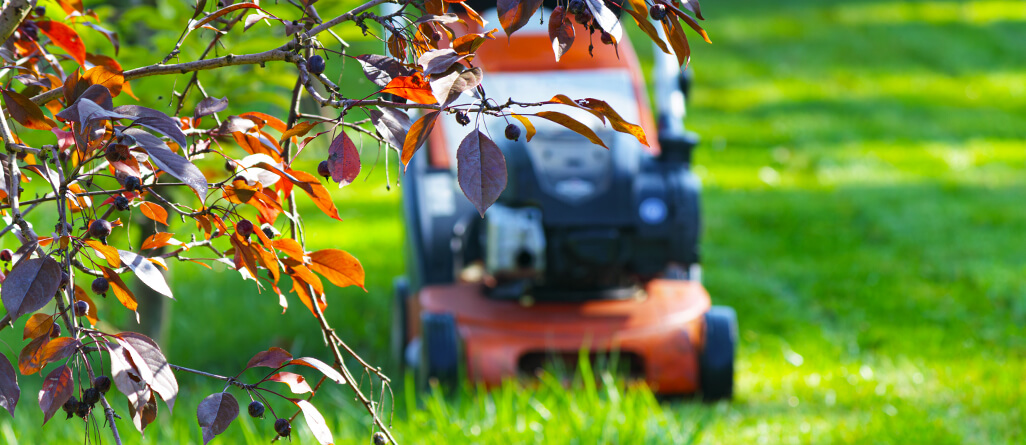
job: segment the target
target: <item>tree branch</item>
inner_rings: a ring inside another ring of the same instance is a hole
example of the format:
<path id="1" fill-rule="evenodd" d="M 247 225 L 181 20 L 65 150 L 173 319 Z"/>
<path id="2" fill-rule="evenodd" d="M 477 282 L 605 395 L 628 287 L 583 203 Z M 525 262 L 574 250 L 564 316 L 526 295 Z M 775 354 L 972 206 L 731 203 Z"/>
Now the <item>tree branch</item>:
<path id="1" fill-rule="evenodd" d="M 0 13 L 0 42 L 4 42 L 11 37 L 16 29 L 20 24 L 28 15 L 32 8 L 29 0 L 11 0 L 4 9 Z"/>

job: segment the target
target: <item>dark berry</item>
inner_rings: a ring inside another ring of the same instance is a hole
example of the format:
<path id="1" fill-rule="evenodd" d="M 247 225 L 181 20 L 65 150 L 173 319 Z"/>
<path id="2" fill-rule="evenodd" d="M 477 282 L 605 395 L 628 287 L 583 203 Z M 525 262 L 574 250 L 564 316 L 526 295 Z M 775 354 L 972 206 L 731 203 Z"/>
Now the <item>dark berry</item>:
<path id="1" fill-rule="evenodd" d="M 579 13 L 575 14 L 575 21 L 580 24 L 586 26 L 592 22 L 593 17 L 589 9 L 584 9 Z"/>
<path id="2" fill-rule="evenodd" d="M 460 124 L 461 126 L 465 126 L 469 124 L 471 120 L 470 119 L 466 112 L 461 110 L 462 111 L 457 111 L 455 116 L 456 122 Z"/>
<path id="3" fill-rule="evenodd" d="M 61 276 L 61 278 L 59 284 L 59 288 L 63 289 L 64 288 L 69 284 L 70 280 L 70 275 L 66 272 L 62 271 Z"/>
<path id="4" fill-rule="evenodd" d="M 576 15 L 581 13 L 586 7 L 584 0 L 570 0 L 568 6 L 567 11 L 572 14 Z"/>
<path id="5" fill-rule="evenodd" d="M 655 3 L 650 9 L 650 16 L 653 20 L 660 21 L 666 17 L 667 13 L 667 9 L 665 5 L 659 3 Z"/>
<path id="6" fill-rule="evenodd" d="M 389 442 L 386 435 L 381 431 L 373 433 L 372 440 L 375 445 L 387 445 Z"/>
<path id="7" fill-rule="evenodd" d="M 111 386 L 111 380 L 109 377 L 101 375 L 93 379 L 93 387 L 97 389 L 101 393 L 106 393 L 110 390 Z"/>
<path id="8" fill-rule="evenodd" d="M 130 203 L 126 197 L 122 196 L 117 196 L 114 200 L 114 206 L 117 210 L 121 211 L 125 211 L 129 209 Z"/>
<path id="9" fill-rule="evenodd" d="M 21 28 L 26 36 L 33 40 L 38 40 L 38 27 L 34 22 L 28 21 L 23 24 Z"/>
<path id="10" fill-rule="evenodd" d="M 610 45 L 614 44 L 614 40 L 612 36 L 608 33 L 603 31 L 600 38 L 601 43 L 605 45 Z"/>
<path id="11" fill-rule="evenodd" d="M 225 170 L 229 173 L 234 174 L 236 170 L 236 166 L 235 163 L 230 160 L 226 160 L 224 166 Z"/>
<path id="12" fill-rule="evenodd" d="M 75 302 L 74 308 L 74 312 L 76 316 L 80 317 L 87 316 L 89 309 L 89 304 L 85 301 L 80 300 Z"/>
<path id="13" fill-rule="evenodd" d="M 62 408 L 68 415 L 68 419 L 78 410 L 79 402 L 76 397 L 72 396 L 63 404 Z"/>
<path id="14" fill-rule="evenodd" d="M 261 226 L 261 230 L 268 239 L 273 239 L 279 236 L 281 234 L 271 225 L 266 223 Z"/>
<path id="15" fill-rule="evenodd" d="M 258 418 L 263 418 L 265 410 L 264 404 L 258 401 L 254 401 L 249 404 L 248 408 L 248 412 L 251 417 Z"/>
<path id="16" fill-rule="evenodd" d="M 436 42 L 442 39 L 442 34 L 441 32 L 437 30 L 433 30 L 433 31 L 431 35 L 431 40 L 435 42 Z"/>
<path id="17" fill-rule="evenodd" d="M 236 230 L 238 234 L 245 238 L 247 238 L 254 233 L 254 226 L 252 222 L 246 219 L 241 219 L 236 225 Z"/>
<path id="18" fill-rule="evenodd" d="M 93 405 L 99 401 L 100 397 L 100 393 L 98 389 L 94 387 L 92 387 L 83 391 L 82 398 L 82 403 L 90 405 Z"/>
<path id="19" fill-rule="evenodd" d="M 75 415 L 83 419 L 88 416 L 91 410 L 92 406 L 86 403 L 79 403 Z"/>
<path id="20" fill-rule="evenodd" d="M 58 154 L 58 158 L 63 164 L 63 162 L 67 162 L 70 157 L 69 152 L 65 150 L 66 151 L 60 151 Z"/>
<path id="21" fill-rule="evenodd" d="M 13 254 L 11 250 L 9 249 L 5 249 L 1 251 L 0 252 L 0 261 L 6 262 L 10 262 L 13 258 Z"/>
<path id="22" fill-rule="evenodd" d="M 92 282 L 91 287 L 92 291 L 96 294 L 102 295 L 106 293 L 109 289 L 109 283 L 107 279 L 103 277 L 98 277 Z"/>
<path id="23" fill-rule="evenodd" d="M 61 328 L 59 324 L 55 323 L 53 323 L 49 334 L 50 338 L 56 338 L 61 336 Z"/>
<path id="24" fill-rule="evenodd" d="M 514 124 L 509 124 L 505 129 L 505 137 L 510 140 L 517 141 L 521 135 L 521 131 L 519 127 Z"/>
<path id="25" fill-rule="evenodd" d="M 34 8 L 34 11 L 37 16 L 44 16 L 46 12 L 46 10 L 45 6 L 38 6 Z"/>
<path id="26" fill-rule="evenodd" d="M 330 170 L 327 159 L 319 163 L 317 167 L 317 171 L 319 175 L 325 178 L 331 177 Z"/>
<path id="27" fill-rule="evenodd" d="M 307 60 L 307 69 L 311 74 L 318 75 L 322 74 L 324 72 L 326 65 L 325 61 L 322 56 L 318 55 L 314 55 Z"/>
<path id="28" fill-rule="evenodd" d="M 125 190 L 130 191 L 141 191 L 142 189 L 141 183 L 139 178 L 135 176 L 129 176 L 125 179 L 124 186 Z"/>
<path id="29" fill-rule="evenodd" d="M 94 220 L 90 225 L 88 231 L 90 236 L 97 239 L 103 239 L 110 235 L 112 227 L 109 221 L 103 219 Z"/>
<path id="30" fill-rule="evenodd" d="M 278 418 L 275 422 L 274 428 L 277 434 L 282 437 L 289 437 L 291 433 L 291 427 L 290 423 L 287 419 L 283 418 Z"/>

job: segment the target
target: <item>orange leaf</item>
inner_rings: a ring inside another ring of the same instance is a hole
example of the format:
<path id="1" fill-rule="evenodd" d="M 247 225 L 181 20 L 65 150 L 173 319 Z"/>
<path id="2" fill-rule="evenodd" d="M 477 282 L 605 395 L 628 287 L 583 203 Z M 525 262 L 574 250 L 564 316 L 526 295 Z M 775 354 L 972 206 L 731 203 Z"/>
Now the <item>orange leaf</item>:
<path id="1" fill-rule="evenodd" d="M 89 304 L 89 309 L 86 316 L 92 326 L 95 326 L 98 322 L 98 310 L 96 305 L 93 301 L 79 285 L 75 285 L 74 290 L 76 300 L 84 301 Z"/>
<path id="2" fill-rule="evenodd" d="M 86 53 L 86 49 L 84 43 L 77 33 L 71 28 L 63 23 L 48 20 L 44 21 L 36 22 L 39 31 L 44 33 L 51 41 L 55 45 L 63 49 L 74 59 L 81 65 L 85 63 Z"/>
<path id="3" fill-rule="evenodd" d="M 43 114 L 42 109 L 28 98 L 12 90 L 3 89 L 2 94 L 4 102 L 12 118 L 19 123 L 27 128 L 42 130 L 50 130 L 55 127 L 58 127 L 58 124 Z"/>
<path id="4" fill-rule="evenodd" d="M 608 149 L 608 148 L 596 134 L 587 126 L 565 114 L 552 111 L 542 111 L 535 114 L 535 115 L 559 124 L 584 136 L 589 139 L 592 143 L 596 144 Z"/>
<path id="5" fill-rule="evenodd" d="M 91 240 L 84 240 L 84 242 L 103 256 L 111 267 L 121 267 L 121 262 L 119 254 L 116 248 L 109 245 L 105 245 L 98 241 L 90 239 Z"/>
<path id="6" fill-rule="evenodd" d="M 536 130 L 532 123 L 524 116 L 516 114 L 511 114 L 511 116 L 518 120 L 526 129 L 526 142 L 530 142 L 530 141 L 535 134 Z"/>
<path id="7" fill-rule="evenodd" d="M 647 138 L 642 127 L 625 121 L 607 102 L 595 99 L 588 98 L 580 101 L 580 105 L 594 112 L 597 112 L 606 117 L 615 131 L 632 135 L 643 145 L 648 146 Z"/>
<path id="8" fill-rule="evenodd" d="M 146 238 L 143 243 L 141 249 L 144 250 L 157 248 L 165 246 L 169 244 L 169 240 L 173 238 L 173 233 L 167 232 L 158 232 Z"/>
<path id="9" fill-rule="evenodd" d="M 338 211 L 332 200 L 329 192 L 319 181 L 316 177 L 306 172 L 298 170 L 287 170 L 288 175 L 284 176 L 292 182 L 293 184 L 302 189 L 311 197 L 317 207 L 328 216 L 334 219 L 341 221 Z"/>
<path id="10" fill-rule="evenodd" d="M 401 160 L 404 166 L 407 166 L 415 152 L 424 144 L 427 139 L 440 112 L 438 111 L 431 111 L 418 119 L 410 128 L 406 136 L 402 149 L 402 153 Z"/>
<path id="11" fill-rule="evenodd" d="M 321 274 L 333 284 L 340 287 L 346 287 L 352 285 L 356 285 L 366 290 L 364 286 L 365 274 L 360 261 L 347 252 L 337 249 L 324 249 L 310 253 L 311 263 L 309 268 Z"/>
<path id="12" fill-rule="evenodd" d="M 68 337 L 59 337 L 51 340 L 43 347 L 40 353 L 44 361 L 49 362 L 55 362 L 71 355 L 81 344 L 78 340 Z"/>
<path id="13" fill-rule="evenodd" d="M 290 238 L 281 238 L 272 241 L 272 246 L 277 249 L 283 252 L 290 257 L 300 262 L 304 261 L 305 252 L 302 246 L 296 241 Z"/>
<path id="14" fill-rule="evenodd" d="M 33 340 L 20 351 L 18 364 L 19 370 L 23 375 L 30 375 L 39 372 L 46 364 L 42 357 L 41 353 L 42 348 L 49 339 L 49 335 L 42 335 Z"/>
<path id="15" fill-rule="evenodd" d="M 428 105 L 438 103 L 432 92 L 430 85 L 419 72 L 409 76 L 402 76 L 393 78 L 385 87 L 381 92 L 392 94 L 402 97 L 417 103 Z"/>
<path id="16" fill-rule="evenodd" d="M 119 275 L 112 270 L 106 267 L 100 266 L 104 276 L 107 279 L 111 289 L 120 302 L 129 310 L 136 311 L 138 307 L 138 304 L 134 295 L 126 284 L 122 280 Z"/>
<path id="17" fill-rule="evenodd" d="M 306 135 L 312 128 L 319 123 L 306 121 L 307 122 L 302 122 L 295 125 L 290 129 L 284 132 L 279 140 L 279 144 L 283 144 L 285 141 L 291 137 L 301 137 Z"/>
<path id="18" fill-rule="evenodd" d="M 122 71 L 113 71 L 105 66 L 95 66 L 85 72 L 82 76 L 82 80 L 87 80 L 90 84 L 97 85 L 101 85 L 105 87 L 109 90 L 112 97 L 116 97 L 121 93 L 124 82 L 124 77 Z"/>
<path id="19" fill-rule="evenodd" d="M 23 339 L 36 338 L 42 335 L 47 334 L 51 331 L 53 323 L 53 317 L 49 315 L 36 313 L 32 315 L 26 322 L 23 334 Z"/>
<path id="20" fill-rule="evenodd" d="M 241 117 L 253 120 L 253 118 L 259 119 L 276 130 L 280 132 L 286 131 L 286 124 L 276 117 L 260 112 L 247 112 L 239 115 Z M 262 124 L 258 123 L 258 127 L 262 128 Z"/>
<path id="21" fill-rule="evenodd" d="M 140 205 L 141 212 L 147 217 L 166 226 L 168 225 L 167 220 L 168 215 L 165 209 L 156 203 L 146 201 Z"/>

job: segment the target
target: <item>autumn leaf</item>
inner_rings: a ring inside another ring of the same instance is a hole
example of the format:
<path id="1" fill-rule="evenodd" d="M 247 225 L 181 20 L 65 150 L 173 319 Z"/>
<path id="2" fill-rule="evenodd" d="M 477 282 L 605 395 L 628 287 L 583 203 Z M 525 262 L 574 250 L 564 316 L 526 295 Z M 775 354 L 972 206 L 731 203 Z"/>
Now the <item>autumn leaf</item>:
<path id="1" fill-rule="evenodd" d="M 500 23 L 506 34 L 510 36 L 528 23 L 534 13 L 541 7 L 543 0 L 498 0 L 496 4 L 497 11 Z"/>
<path id="2" fill-rule="evenodd" d="M 324 276 L 330 282 L 339 287 L 346 287 L 352 285 L 356 285 L 366 290 L 364 281 L 365 277 L 364 269 L 358 259 L 345 251 L 337 249 L 323 249 L 310 253 L 310 269 Z"/>
<path id="3" fill-rule="evenodd" d="M 358 151 L 354 144 L 345 131 L 341 131 L 337 137 L 333 140 L 329 147 L 329 153 L 327 161 L 332 180 L 338 183 L 340 188 L 349 184 L 357 177 L 361 169 L 360 156 Z"/>
<path id="4" fill-rule="evenodd" d="M 409 162 L 412 158 L 413 154 L 426 142 L 429 135 L 440 112 L 438 111 L 431 111 L 420 117 L 410 128 L 406 135 L 406 138 L 403 144 L 401 156 L 401 160 L 404 166 L 408 166 Z"/>
<path id="5" fill-rule="evenodd" d="M 147 218 L 160 223 L 166 226 L 168 225 L 167 220 L 167 211 L 162 207 L 155 203 L 146 201 L 142 203 L 140 206 L 141 211 Z"/>
<path id="6" fill-rule="evenodd" d="M 436 98 L 432 95 L 432 90 L 430 85 L 419 72 L 409 76 L 404 76 L 393 78 L 385 87 L 381 92 L 391 94 L 402 97 L 417 103 L 429 105 L 437 103 Z"/>
<path id="7" fill-rule="evenodd" d="M 2 89 L 2 94 L 7 110 L 13 119 L 27 128 L 41 130 L 51 130 L 59 126 L 57 123 L 43 114 L 42 109 L 28 98 L 12 90 Z"/>
<path id="8" fill-rule="evenodd" d="M 463 192 L 483 217 L 485 212 L 497 199 L 506 186 L 507 178 L 505 159 L 501 151 L 495 143 L 479 130 L 475 129 L 463 139 L 457 151 L 457 165 L 458 181 Z"/>
<path id="9" fill-rule="evenodd" d="M 55 45 L 63 49 L 74 59 L 81 65 L 85 63 L 86 53 L 86 48 L 79 35 L 71 28 L 63 23 L 54 21 L 47 20 L 36 23 L 40 32 L 44 33 L 51 41 Z"/>
<path id="10" fill-rule="evenodd" d="M 593 143 L 608 149 L 601 139 L 587 126 L 565 114 L 552 111 L 542 111 L 535 114 L 537 116 L 551 121 L 561 125 L 588 138 Z"/>
<path id="11" fill-rule="evenodd" d="M 44 380 L 42 387 L 39 393 L 39 405 L 44 414 L 44 425 L 55 414 L 57 410 L 67 402 L 73 394 L 74 386 L 71 369 L 65 365 L 57 368 L 50 372 Z"/>

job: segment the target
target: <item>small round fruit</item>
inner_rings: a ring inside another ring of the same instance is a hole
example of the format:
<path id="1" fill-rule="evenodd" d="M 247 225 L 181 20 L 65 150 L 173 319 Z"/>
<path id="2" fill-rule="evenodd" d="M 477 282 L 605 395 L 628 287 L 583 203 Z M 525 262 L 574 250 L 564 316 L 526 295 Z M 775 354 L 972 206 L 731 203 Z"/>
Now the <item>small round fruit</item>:
<path id="1" fill-rule="evenodd" d="M 70 282 L 70 275 L 66 272 L 62 271 L 59 286 L 60 289 L 64 289 Z"/>
<path id="2" fill-rule="evenodd" d="M 12 251 L 9 249 L 5 249 L 1 251 L 0 252 L 0 261 L 7 262 L 8 262 L 12 261 L 13 255 Z"/>
<path id="3" fill-rule="evenodd" d="M 80 300 L 75 302 L 74 307 L 74 312 L 76 316 L 80 317 L 87 316 L 89 309 L 89 303 L 85 301 Z"/>
<path id="4" fill-rule="evenodd" d="M 71 396 L 64 404 L 62 407 L 64 411 L 68 413 L 68 414 L 72 414 L 77 411 L 79 403 L 78 399 L 74 396 Z"/>
<path id="5" fill-rule="evenodd" d="M 614 40 L 610 33 L 603 31 L 601 35 L 600 40 L 604 45 L 610 45 L 614 44 Z"/>
<path id="6" fill-rule="evenodd" d="M 505 129 L 505 136 L 508 140 L 517 141 L 521 135 L 521 131 L 519 127 L 511 123 Z"/>
<path id="7" fill-rule="evenodd" d="M 90 387 L 83 391 L 82 397 L 82 403 L 90 405 L 93 405 L 99 401 L 100 397 L 100 393 L 98 389 L 94 387 Z"/>
<path id="8" fill-rule="evenodd" d="M 459 110 L 461 111 L 457 111 L 455 116 L 456 122 L 462 126 L 468 125 L 471 121 L 469 117 L 465 111 Z"/>
<path id="9" fill-rule="evenodd" d="M 576 15 L 581 13 L 586 7 L 584 0 L 570 0 L 568 6 L 567 11 L 572 14 Z"/>
<path id="10" fill-rule="evenodd" d="M 94 238 L 99 239 L 103 239 L 110 235 L 112 227 L 109 221 L 103 219 L 99 219 L 92 222 L 89 227 L 89 235 Z"/>
<path id="11" fill-rule="evenodd" d="M 591 12 L 586 8 L 578 13 L 574 15 L 575 21 L 580 24 L 586 26 L 592 22 L 593 16 Z"/>
<path id="12" fill-rule="evenodd" d="M 280 234 L 272 225 L 265 223 L 261 226 L 261 230 L 268 239 L 273 239 L 279 236 Z"/>
<path id="13" fill-rule="evenodd" d="M 227 172 L 233 174 L 236 172 L 236 167 L 235 163 L 229 160 L 226 160 L 225 163 L 224 167 Z"/>
<path id="14" fill-rule="evenodd" d="M 46 10 L 45 6 L 38 6 L 34 8 L 34 13 L 38 16 L 43 16 L 46 14 Z"/>
<path id="15" fill-rule="evenodd" d="M 130 191 L 142 191 L 142 186 L 139 177 L 133 176 L 129 176 L 125 179 L 124 186 L 125 190 Z"/>
<path id="16" fill-rule="evenodd" d="M 252 222 L 246 219 L 241 219 L 236 225 L 236 230 L 238 234 L 245 238 L 247 238 L 254 233 L 254 226 Z"/>
<path id="17" fill-rule="evenodd" d="M 387 445 L 389 442 L 386 435 L 382 432 L 378 431 L 373 434 L 372 440 L 375 445 Z"/>
<path id="18" fill-rule="evenodd" d="M 653 20 L 660 21 L 666 17 L 667 13 L 667 9 L 665 5 L 659 3 L 655 3 L 650 9 L 650 16 Z"/>
<path id="19" fill-rule="evenodd" d="M 103 277 L 98 277 L 92 282 L 91 287 L 92 291 L 96 294 L 103 295 L 109 290 L 109 283 L 107 279 Z"/>
<path id="20" fill-rule="evenodd" d="M 331 173 L 327 159 L 319 163 L 317 167 L 317 171 L 319 175 L 325 178 L 331 177 Z"/>
<path id="21" fill-rule="evenodd" d="M 77 410 L 75 414 L 79 417 L 84 419 L 88 416 L 92 408 L 92 406 L 88 404 L 84 403 L 79 403 Z"/>
<path id="22" fill-rule="evenodd" d="M 52 323 L 51 329 L 49 333 L 50 338 L 56 338 L 61 336 L 61 330 L 62 332 L 60 325 L 56 323 Z"/>
<path id="23" fill-rule="evenodd" d="M 248 408 L 248 412 L 251 417 L 256 418 L 263 418 L 265 410 L 264 404 L 259 401 L 254 401 L 249 404 Z"/>
<path id="24" fill-rule="evenodd" d="M 275 422 L 274 428 L 277 434 L 282 437 L 289 437 L 291 433 L 291 427 L 290 422 L 286 419 L 282 418 L 278 418 Z"/>
<path id="25" fill-rule="evenodd" d="M 26 22 L 20 27 L 26 36 L 33 40 L 38 40 L 38 29 L 37 25 L 33 22 Z"/>
<path id="26" fill-rule="evenodd" d="M 101 393 L 106 393 L 110 390 L 111 386 L 111 380 L 108 376 L 101 375 L 93 379 L 93 387 L 97 389 Z"/>
<path id="27" fill-rule="evenodd" d="M 442 39 L 442 37 L 443 37 L 441 32 L 437 30 L 433 30 L 433 31 L 431 35 L 431 40 L 436 42 Z"/>
<path id="28" fill-rule="evenodd" d="M 122 196 L 117 196 L 114 201 L 114 206 L 117 210 L 121 211 L 125 211 L 129 209 L 130 205 L 129 201 L 126 197 Z"/>
<path id="29" fill-rule="evenodd" d="M 307 60 L 307 69 L 311 74 L 318 75 L 322 74 L 324 72 L 326 65 L 325 61 L 322 56 L 318 55 L 314 55 Z"/>

